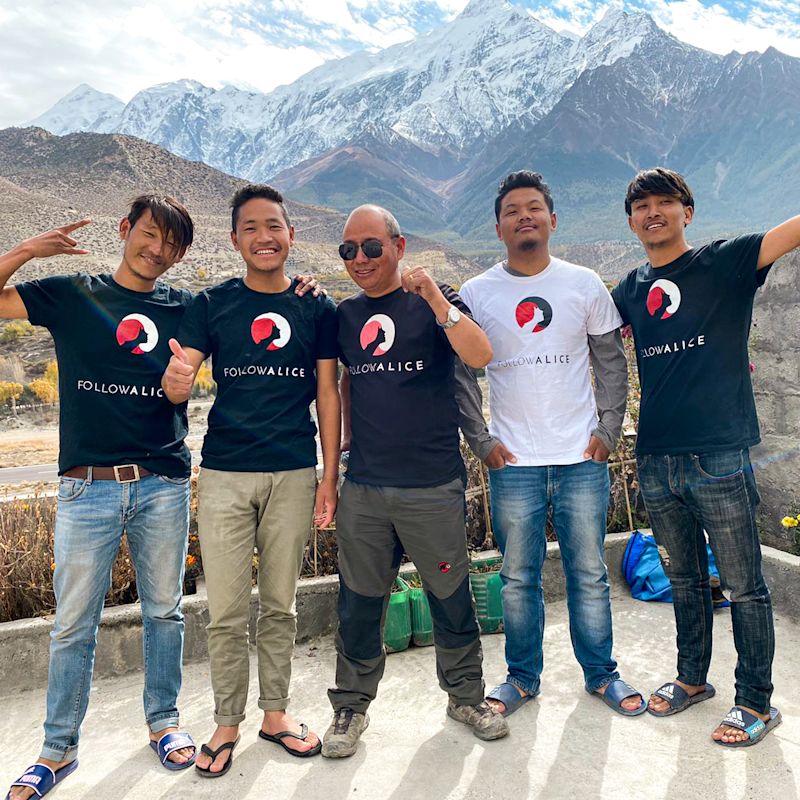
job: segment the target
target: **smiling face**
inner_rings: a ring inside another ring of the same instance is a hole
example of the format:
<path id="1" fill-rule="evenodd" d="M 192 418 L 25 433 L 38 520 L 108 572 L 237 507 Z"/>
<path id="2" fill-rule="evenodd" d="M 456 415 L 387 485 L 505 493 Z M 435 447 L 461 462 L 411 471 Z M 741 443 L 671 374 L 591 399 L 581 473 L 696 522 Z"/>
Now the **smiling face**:
<path id="1" fill-rule="evenodd" d="M 239 207 L 235 230 L 231 234 L 231 239 L 235 249 L 241 253 L 249 271 L 263 275 L 282 270 L 294 240 L 294 227 L 287 224 L 281 206 L 276 202 L 256 196 Z"/>
<path id="2" fill-rule="evenodd" d="M 670 249 L 679 249 L 685 245 L 685 229 L 693 217 L 693 207 L 684 205 L 678 196 L 666 194 L 650 194 L 631 201 L 631 212 L 628 218 L 629 227 L 647 250 Z"/>
<path id="3" fill-rule="evenodd" d="M 547 248 L 551 233 L 555 231 L 557 222 L 555 213 L 550 212 L 543 193 L 538 189 L 531 187 L 522 187 L 511 190 L 502 200 L 499 211 L 499 220 L 496 225 L 497 237 L 503 241 L 510 253 L 519 253 L 530 252 L 540 247 Z"/>
<path id="4" fill-rule="evenodd" d="M 135 281 L 148 282 L 154 281 L 180 260 L 186 252 L 186 248 L 179 249 L 171 233 L 165 234 L 156 223 L 149 209 L 145 209 L 133 226 L 127 217 L 122 220 L 119 227 L 120 237 L 125 243 L 120 271 L 123 280 L 131 278 Z"/>
<path id="5" fill-rule="evenodd" d="M 382 245 L 382 254 L 376 258 L 367 257 L 360 246 L 354 259 L 344 261 L 348 274 L 367 295 L 373 297 L 382 296 L 400 287 L 401 283 L 399 263 L 403 257 L 405 248 L 405 239 L 401 236 L 392 238 L 387 229 L 386 220 L 380 212 L 372 208 L 359 208 L 350 215 L 343 230 L 342 241 L 359 245 L 368 240 L 376 240 Z"/>

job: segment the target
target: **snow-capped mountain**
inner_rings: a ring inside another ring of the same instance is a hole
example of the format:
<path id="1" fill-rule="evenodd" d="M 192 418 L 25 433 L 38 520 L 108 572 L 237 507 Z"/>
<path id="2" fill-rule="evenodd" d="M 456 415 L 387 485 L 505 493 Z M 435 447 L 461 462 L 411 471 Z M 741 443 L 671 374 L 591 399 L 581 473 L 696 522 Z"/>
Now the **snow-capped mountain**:
<path id="1" fill-rule="evenodd" d="M 72 93 L 34 123 L 58 133 L 79 130 L 126 133 L 160 144 L 173 152 L 247 178 L 264 178 L 354 139 L 369 125 L 387 127 L 423 149 L 437 151 L 443 147 L 457 154 L 478 148 L 511 124 L 540 120 L 557 102 L 582 71 L 626 57 L 647 35 L 665 37 L 648 16 L 613 10 L 577 43 L 537 21 L 527 11 L 497 0 L 473 0 L 455 20 L 416 39 L 373 54 L 361 53 L 322 65 L 291 84 L 264 95 L 228 87 L 216 91 L 189 80 L 154 86 L 137 94 L 120 113 L 94 114 L 97 98 L 88 94 L 85 112 Z M 68 126 L 71 115 L 77 126 Z"/>
<path id="2" fill-rule="evenodd" d="M 113 95 L 99 92 L 86 84 L 81 84 L 45 113 L 30 122 L 31 126 L 41 127 L 57 135 L 75 132 L 98 131 L 113 128 L 118 122 L 125 105 L 123 101 Z"/>
<path id="3" fill-rule="evenodd" d="M 726 197 L 733 161 L 715 142 L 766 163 L 788 163 L 777 147 L 794 153 L 797 146 L 783 141 L 800 115 L 793 84 L 800 60 L 776 53 L 719 56 L 686 44 L 659 28 L 647 14 L 613 8 L 581 38 L 558 33 L 506 0 L 472 0 L 456 19 L 414 40 L 373 54 L 363 52 L 320 66 L 294 82 L 266 94 L 227 87 L 216 91 L 189 79 L 147 88 L 125 105 L 83 86 L 34 122 L 57 133 L 79 130 L 125 133 L 151 141 L 179 155 L 252 180 L 272 180 L 298 199 L 343 208 L 355 197 L 398 206 L 408 223 L 421 231 L 456 230 L 463 234 L 483 230 L 488 220 L 480 199 L 506 171 L 532 165 L 565 187 L 573 207 L 614 194 L 635 169 L 661 162 L 680 169 L 692 168 L 717 200 Z M 763 141 L 754 139 L 772 113 L 792 122 Z"/>

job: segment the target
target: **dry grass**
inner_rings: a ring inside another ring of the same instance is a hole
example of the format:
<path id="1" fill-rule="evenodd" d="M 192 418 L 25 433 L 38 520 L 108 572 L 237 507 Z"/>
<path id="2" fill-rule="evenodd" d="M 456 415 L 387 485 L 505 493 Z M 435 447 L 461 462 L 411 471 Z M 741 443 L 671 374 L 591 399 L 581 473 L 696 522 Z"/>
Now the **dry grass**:
<path id="1" fill-rule="evenodd" d="M 49 614 L 55 609 L 55 600 L 52 587 L 52 574 L 56 567 L 53 557 L 53 534 L 55 522 L 56 500 L 51 497 L 37 497 L 0 503 L 0 622 Z M 129 602 L 135 598 L 135 576 L 126 542 L 124 540 L 112 572 L 112 585 L 106 604 L 113 605 Z"/>
<path id="2" fill-rule="evenodd" d="M 19 467 L 56 463 L 58 458 L 58 429 L 53 429 L 37 432 L 23 429 L 4 432 L 0 441 L 0 468 Z"/>

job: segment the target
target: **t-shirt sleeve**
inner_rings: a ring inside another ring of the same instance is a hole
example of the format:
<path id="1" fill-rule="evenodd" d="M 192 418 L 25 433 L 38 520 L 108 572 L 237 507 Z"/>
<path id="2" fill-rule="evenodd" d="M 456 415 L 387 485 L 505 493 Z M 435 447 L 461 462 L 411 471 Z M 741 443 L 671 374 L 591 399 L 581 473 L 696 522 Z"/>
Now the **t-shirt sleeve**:
<path id="1" fill-rule="evenodd" d="M 208 320 L 208 308 L 210 300 L 207 292 L 203 291 L 192 300 L 183 316 L 179 329 L 177 338 L 182 347 L 189 347 L 208 355 L 212 353 L 212 342 Z"/>
<path id="2" fill-rule="evenodd" d="M 627 279 L 622 279 L 611 291 L 611 297 L 620 316 L 623 325 L 629 324 L 630 320 L 627 311 L 625 300 L 625 285 Z"/>
<path id="3" fill-rule="evenodd" d="M 472 318 L 472 313 L 466 302 L 462 298 L 453 288 L 446 284 L 438 284 L 440 289 L 447 300 L 456 307 L 463 313 Z"/>
<path id="4" fill-rule="evenodd" d="M 588 299 L 587 320 L 587 334 L 596 336 L 608 333 L 620 327 L 623 323 L 612 296 L 598 275 L 591 273 L 591 288 Z"/>
<path id="5" fill-rule="evenodd" d="M 336 306 L 330 298 L 324 297 L 321 301 L 317 321 L 315 351 L 315 360 L 335 359 L 339 356 L 338 337 L 338 322 Z"/>
<path id="6" fill-rule="evenodd" d="M 20 283 L 15 286 L 25 306 L 31 324 L 45 327 L 52 330 L 58 329 L 62 319 L 69 316 L 65 311 L 73 305 L 72 301 L 75 291 L 75 284 L 80 276 L 55 276 L 33 281 Z"/>
<path id="7" fill-rule="evenodd" d="M 772 265 L 758 270 L 758 262 L 761 246 L 765 233 L 761 233 L 741 235 L 728 240 L 712 242 L 711 247 L 715 257 L 714 264 L 721 280 L 735 280 L 744 292 L 751 294 L 764 284 Z"/>

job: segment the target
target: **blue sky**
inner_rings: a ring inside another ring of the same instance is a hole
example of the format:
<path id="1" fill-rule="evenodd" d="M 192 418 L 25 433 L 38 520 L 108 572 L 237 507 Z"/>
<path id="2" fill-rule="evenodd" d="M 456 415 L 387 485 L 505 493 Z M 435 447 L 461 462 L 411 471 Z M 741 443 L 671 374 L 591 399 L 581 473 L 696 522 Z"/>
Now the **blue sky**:
<path id="1" fill-rule="evenodd" d="M 49 0 L 29 0 L 24 4 L 0 6 L 0 127 L 26 124 L 82 82 L 127 101 L 139 90 L 158 83 L 190 77 L 214 88 L 227 84 L 267 91 L 282 83 L 288 83 L 327 60 L 365 49 L 378 49 L 405 40 L 454 18 L 466 5 L 468 0 L 174 0 L 166 6 L 151 0 L 75 0 L 57 5 Z M 625 0 L 625 9 L 647 11 L 664 28 L 682 40 L 719 53 L 765 49 L 771 45 L 800 58 L 800 0 L 630 0 Z M 553 28 L 582 34 L 613 4 L 607 0 L 511 0 Z"/>

